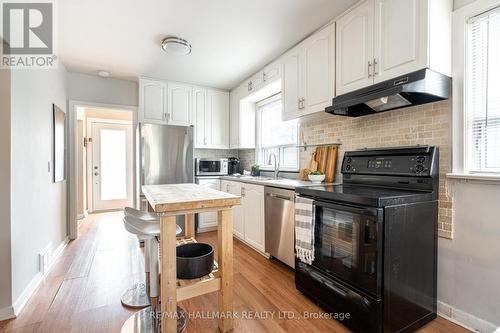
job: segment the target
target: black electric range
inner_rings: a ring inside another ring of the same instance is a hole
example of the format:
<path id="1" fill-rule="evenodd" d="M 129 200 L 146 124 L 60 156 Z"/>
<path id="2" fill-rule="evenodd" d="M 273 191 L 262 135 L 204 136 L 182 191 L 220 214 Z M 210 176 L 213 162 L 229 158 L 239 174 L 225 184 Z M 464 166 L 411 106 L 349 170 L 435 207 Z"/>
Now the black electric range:
<path id="1" fill-rule="evenodd" d="M 413 147 L 353 151 L 345 153 L 342 164 L 343 184 L 296 188 L 297 195 L 313 199 L 314 215 L 314 259 L 311 265 L 296 260 L 296 287 L 332 313 L 349 313 L 349 318 L 342 322 L 357 332 L 412 332 L 436 317 L 437 227 L 439 177 L 438 148 L 426 146 Z"/>

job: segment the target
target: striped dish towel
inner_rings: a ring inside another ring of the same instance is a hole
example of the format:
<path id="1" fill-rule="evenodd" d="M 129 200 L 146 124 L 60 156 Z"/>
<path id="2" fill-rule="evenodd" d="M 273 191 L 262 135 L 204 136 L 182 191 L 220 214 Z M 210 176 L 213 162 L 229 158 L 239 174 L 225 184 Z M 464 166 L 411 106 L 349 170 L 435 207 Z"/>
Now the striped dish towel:
<path id="1" fill-rule="evenodd" d="M 314 259 L 314 217 L 313 200 L 304 197 L 296 196 L 295 203 L 295 243 L 296 257 L 302 262 L 311 265 Z"/>

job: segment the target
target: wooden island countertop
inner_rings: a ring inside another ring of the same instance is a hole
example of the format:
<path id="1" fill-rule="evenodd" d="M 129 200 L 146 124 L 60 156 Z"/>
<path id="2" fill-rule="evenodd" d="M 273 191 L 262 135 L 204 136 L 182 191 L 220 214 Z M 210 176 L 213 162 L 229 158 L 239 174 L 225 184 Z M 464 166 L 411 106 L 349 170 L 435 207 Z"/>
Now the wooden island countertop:
<path id="1" fill-rule="evenodd" d="M 160 216 L 161 280 L 161 333 L 177 333 L 177 301 L 183 300 L 213 292 L 218 292 L 218 311 L 222 314 L 230 314 L 233 310 L 233 234 L 232 207 L 241 204 L 241 197 L 194 184 L 170 184 L 166 185 L 144 185 L 142 190 L 152 210 Z M 185 238 L 195 238 L 194 214 L 208 211 L 218 211 L 218 265 L 217 272 L 209 277 L 188 283 L 179 284 L 177 280 L 176 265 L 176 215 L 185 215 Z M 221 315 L 219 322 L 219 328 L 221 332 L 230 331 L 233 327 L 232 316 Z"/>
<path id="2" fill-rule="evenodd" d="M 179 211 L 194 210 L 216 210 L 222 206 L 232 206 L 241 204 L 241 197 L 195 184 L 188 184 L 149 185 L 142 186 L 142 189 L 145 196 L 152 208 L 156 213 L 163 213 L 172 214 Z M 173 214 L 176 215 L 183 215 L 181 214 Z"/>

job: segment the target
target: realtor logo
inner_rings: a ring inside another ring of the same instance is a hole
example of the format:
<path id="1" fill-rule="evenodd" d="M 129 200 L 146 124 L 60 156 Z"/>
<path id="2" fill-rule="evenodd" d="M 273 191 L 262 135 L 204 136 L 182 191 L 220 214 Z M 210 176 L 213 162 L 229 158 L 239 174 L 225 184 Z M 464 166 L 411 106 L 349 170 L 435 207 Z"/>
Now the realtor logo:
<path id="1" fill-rule="evenodd" d="M 55 68 L 57 58 L 54 54 L 54 5 L 52 1 L 22 2 L 11 0 L 4 0 L 1 7 L 2 11 L 2 58 L 1 63 L 2 67 L 19 68 Z"/>

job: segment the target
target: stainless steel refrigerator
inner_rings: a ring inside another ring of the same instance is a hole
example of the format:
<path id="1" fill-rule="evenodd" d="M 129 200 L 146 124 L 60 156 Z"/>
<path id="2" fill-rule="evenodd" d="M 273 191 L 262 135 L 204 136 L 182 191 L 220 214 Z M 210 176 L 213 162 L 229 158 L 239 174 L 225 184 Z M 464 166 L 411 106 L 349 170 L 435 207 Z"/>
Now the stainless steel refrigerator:
<path id="1" fill-rule="evenodd" d="M 138 167 L 140 184 L 138 186 L 140 209 L 147 210 L 147 202 L 142 193 L 142 185 L 172 184 L 179 183 L 194 183 L 193 134 L 193 127 L 174 126 L 150 124 L 139 124 L 138 130 L 139 148 L 139 155 Z M 177 223 L 182 226 L 184 221 L 184 216 L 177 218 Z"/>

